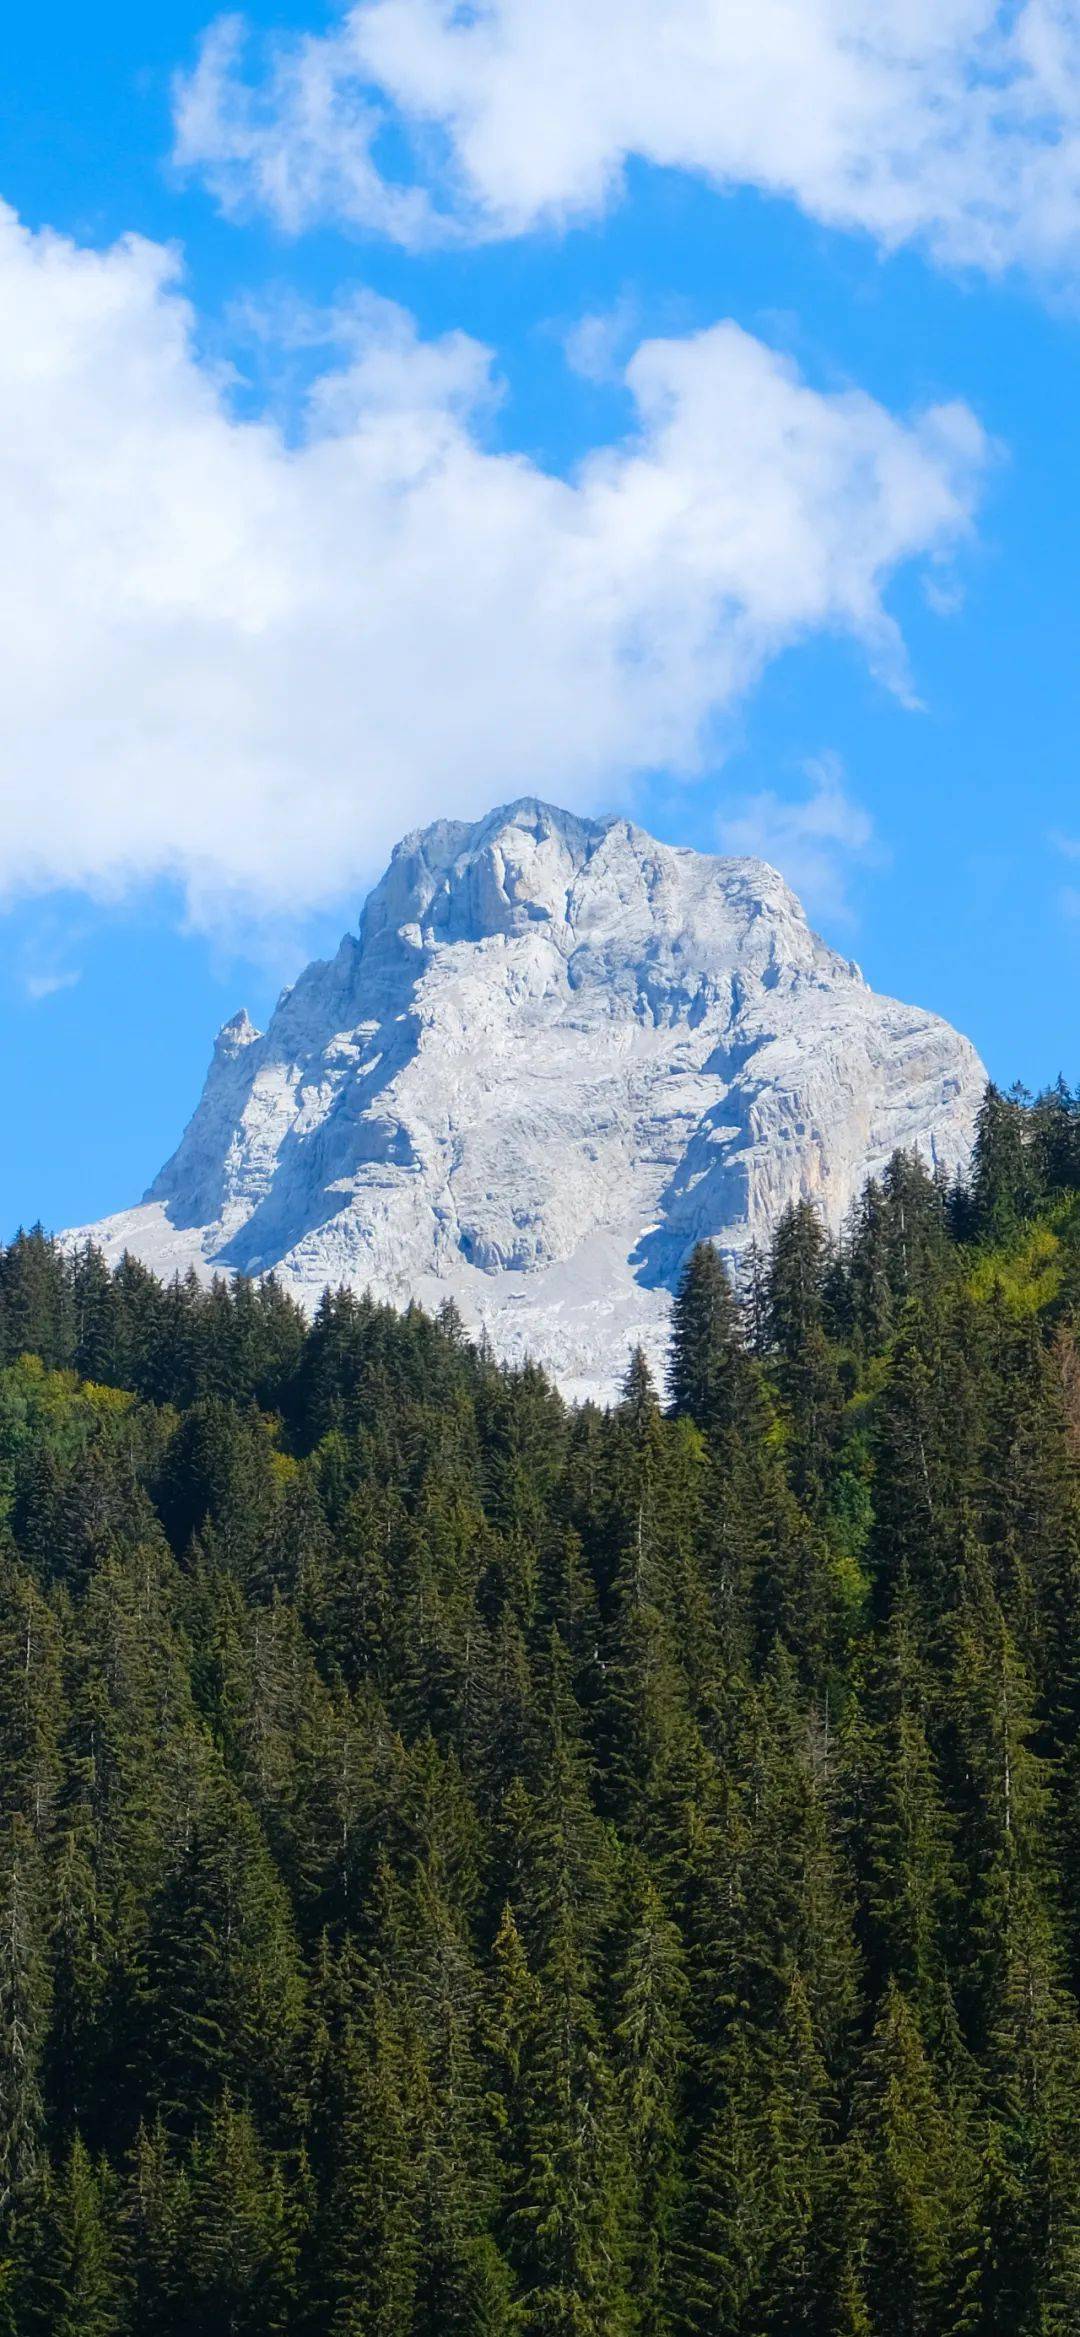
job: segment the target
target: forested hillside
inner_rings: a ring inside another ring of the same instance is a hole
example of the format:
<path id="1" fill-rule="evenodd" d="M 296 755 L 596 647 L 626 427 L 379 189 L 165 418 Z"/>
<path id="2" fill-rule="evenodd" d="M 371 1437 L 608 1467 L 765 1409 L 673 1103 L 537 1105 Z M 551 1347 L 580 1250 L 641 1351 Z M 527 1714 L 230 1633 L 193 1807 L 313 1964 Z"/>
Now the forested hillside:
<path id="1" fill-rule="evenodd" d="M 1072 2337 L 1080 2319 L 1080 1109 L 1064 1088 L 1034 1105 L 988 1092 L 970 1192 L 948 1192 L 899 1156 L 833 1246 L 808 1205 L 788 1214 L 736 1300 L 714 1251 L 695 1252 L 678 1299 L 669 1389 L 634 1361 L 617 1409 L 569 1411 L 538 1370 L 509 1373 L 464 1340 L 459 1324 L 328 1294 L 311 1326 L 273 1284 L 163 1287 L 130 1260 L 111 1275 L 93 1250 L 69 1260 L 34 1232 L 0 1255 L 0 2329 L 23 2337 Z"/>

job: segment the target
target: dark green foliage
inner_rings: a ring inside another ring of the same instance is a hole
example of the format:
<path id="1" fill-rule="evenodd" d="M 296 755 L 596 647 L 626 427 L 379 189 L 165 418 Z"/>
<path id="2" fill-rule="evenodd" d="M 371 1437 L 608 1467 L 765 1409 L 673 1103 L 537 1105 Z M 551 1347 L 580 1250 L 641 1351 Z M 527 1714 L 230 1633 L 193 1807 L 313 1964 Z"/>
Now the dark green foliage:
<path id="1" fill-rule="evenodd" d="M 1080 2290 L 1080 1111 L 1062 1086 L 1037 1099 L 988 1094 L 970 1193 L 952 1193 L 904 1154 L 868 1187 L 835 1244 L 803 1202 L 748 1264 L 741 1302 L 711 1245 L 692 1253 L 677 1300 L 668 1410 L 638 1354 L 614 1409 L 569 1412 L 538 1370 L 501 1371 L 457 1323 L 327 1293 L 310 1328 L 274 1284 L 159 1285 L 137 1262 L 65 1257 L 36 1229 L 0 1256 L 0 2322 L 5 2337 L 1074 2337 Z"/>
<path id="2" fill-rule="evenodd" d="M 974 1227 L 978 1234 L 989 1239 L 1007 1239 L 1032 1214 L 1043 1192 L 1042 1171 L 1044 1153 L 1048 1169 L 1058 1148 L 1052 1140 L 1044 1147 L 1036 1141 L 1036 1122 L 1026 1107 L 1030 1099 L 1019 1089 L 1006 1094 L 992 1084 L 987 1089 L 978 1120 L 974 1155 L 971 1202 Z"/>
<path id="3" fill-rule="evenodd" d="M 49 2331 L 49 2337 L 119 2337 L 127 2322 L 127 2280 L 116 2220 L 117 2180 L 107 2167 L 95 2168 L 81 2140 L 77 2136 L 61 2166 L 43 2178 L 32 2259 L 25 2291 L 25 2325 L 28 2331 Z"/>
<path id="4" fill-rule="evenodd" d="M 811 1512 L 819 1506 L 838 1428 L 841 1405 L 841 1381 L 826 1332 L 830 1261 L 829 1246 L 820 1218 L 810 1202 L 802 1201 L 783 1213 L 772 1244 L 768 1284 L 768 1323 L 770 1350 L 774 1356 L 777 1381 L 790 1421 L 793 1484 Z"/>
<path id="5" fill-rule="evenodd" d="M 734 1426 L 746 1410 L 749 1372 L 739 1305 L 720 1254 L 711 1242 L 697 1244 L 684 1271 L 674 1305 L 669 1376 L 672 1409 L 693 1419 L 703 1431 L 714 1434 Z"/>

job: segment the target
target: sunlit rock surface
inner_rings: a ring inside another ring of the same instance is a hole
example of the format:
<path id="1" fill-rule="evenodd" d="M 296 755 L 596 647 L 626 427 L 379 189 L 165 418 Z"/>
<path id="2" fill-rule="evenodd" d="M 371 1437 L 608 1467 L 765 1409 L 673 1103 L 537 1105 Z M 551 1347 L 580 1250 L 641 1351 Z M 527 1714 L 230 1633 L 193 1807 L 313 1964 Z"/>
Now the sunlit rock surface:
<path id="1" fill-rule="evenodd" d="M 671 1289 L 690 1247 L 705 1235 L 736 1253 L 793 1198 L 809 1194 L 835 1226 L 865 1178 L 902 1145 L 951 1172 L 966 1161 L 985 1075 L 972 1045 L 934 1015 L 873 994 L 857 969 L 814 935 L 793 892 L 769 865 L 662 846 L 624 818 L 590 822 L 527 799 L 472 825 L 444 821 L 405 839 L 332 962 L 313 964 L 281 999 L 264 1034 L 241 1012 L 220 1032 L 200 1102 L 178 1148 L 140 1206 L 86 1229 L 114 1259 L 127 1247 L 159 1271 L 270 1271 L 310 1303 L 329 1281 L 434 1308 L 449 1296 L 507 1358 L 539 1357 L 572 1395 L 608 1397 L 637 1341 L 662 1365 Z"/>

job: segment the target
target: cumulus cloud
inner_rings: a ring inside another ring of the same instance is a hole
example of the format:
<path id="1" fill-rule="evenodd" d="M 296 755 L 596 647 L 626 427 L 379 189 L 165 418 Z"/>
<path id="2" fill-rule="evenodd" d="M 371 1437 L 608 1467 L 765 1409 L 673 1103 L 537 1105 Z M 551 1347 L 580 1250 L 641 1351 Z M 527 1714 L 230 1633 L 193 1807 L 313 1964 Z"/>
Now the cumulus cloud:
<path id="1" fill-rule="evenodd" d="M 781 870 L 811 912 L 845 924 L 853 921 L 848 888 L 854 867 L 879 864 L 884 857 L 869 812 L 848 793 L 839 760 L 827 755 L 807 765 L 808 790 L 799 798 L 785 799 L 770 790 L 749 794 L 728 805 L 717 822 L 717 838 L 725 852 L 760 857 Z"/>
<path id="2" fill-rule="evenodd" d="M 251 56 L 242 20 L 232 15 L 211 26 L 194 70 L 177 84 L 177 156 L 205 172 L 226 205 L 264 205 L 291 231 L 326 215 L 389 234 L 408 245 L 454 235 L 503 236 L 598 213 L 618 196 L 628 158 L 698 173 L 722 188 L 745 184 L 796 202 L 818 221 L 868 232 L 886 246 L 921 237 L 943 259 L 996 269 L 1018 260 L 1041 269 L 1073 264 L 1080 249 L 1080 24 L 1074 0 L 718 0 L 457 0 L 358 0 L 328 33 L 270 40 Z M 380 165 L 386 126 L 412 135 L 416 168 L 400 183 Z"/>
<path id="3" fill-rule="evenodd" d="M 348 346 L 314 389 L 297 443 L 269 421 L 236 418 L 228 384 L 199 359 L 173 253 L 135 238 L 98 253 L 0 215 L 0 495 L 6 552 L 0 582 L 1 890 L 72 885 L 108 894 L 166 874 L 185 885 L 195 918 L 305 911 L 366 880 L 400 832 L 437 813 L 475 814 L 506 795 L 535 790 L 577 804 L 607 803 L 641 771 L 701 769 L 725 712 L 776 654 L 817 629 L 853 636 L 888 680 L 902 680 L 902 650 L 882 597 L 899 562 L 942 554 L 969 524 L 986 444 L 963 405 L 898 419 L 860 392 L 821 394 L 775 353 L 729 322 L 687 339 L 644 342 L 625 369 L 637 419 L 624 439 L 593 451 L 568 479 L 487 445 L 485 416 L 493 394 L 491 354 L 459 333 L 425 344 L 402 311 L 370 299 L 348 312 Z"/>

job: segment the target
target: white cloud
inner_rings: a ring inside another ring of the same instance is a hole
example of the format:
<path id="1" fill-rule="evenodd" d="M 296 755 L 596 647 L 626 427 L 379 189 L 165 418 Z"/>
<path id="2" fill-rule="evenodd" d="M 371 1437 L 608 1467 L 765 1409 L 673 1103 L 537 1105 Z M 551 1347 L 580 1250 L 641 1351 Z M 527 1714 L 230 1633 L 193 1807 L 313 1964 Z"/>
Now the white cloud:
<path id="1" fill-rule="evenodd" d="M 617 197 L 629 157 L 793 199 L 818 221 L 867 231 L 886 246 L 921 237 L 945 260 L 998 268 L 1017 260 L 1041 269 L 1074 263 L 1080 251 L 1080 23 L 1075 0 L 476 0 L 358 0 L 327 34 L 275 39 L 247 66 L 243 21 L 233 15 L 212 26 L 194 71 L 177 84 L 177 156 L 204 171 L 227 205 L 262 204 L 292 231 L 327 214 L 414 243 L 457 234 L 504 235 L 599 212 Z M 380 166 L 380 133 L 388 121 L 413 137 L 413 179 L 397 184 Z"/>
<path id="2" fill-rule="evenodd" d="M 25 996 L 32 1003 L 37 1003 L 77 986 L 82 977 L 81 970 L 55 970 L 28 971 L 23 975 L 22 985 Z"/>
<path id="3" fill-rule="evenodd" d="M 606 385 L 620 378 L 638 327 L 637 308 L 629 295 L 624 295 L 606 311 L 589 313 L 577 319 L 563 335 L 563 347 L 566 360 L 573 371 L 592 383 Z"/>
<path id="4" fill-rule="evenodd" d="M 225 204 L 253 202 L 293 232 L 328 211 L 369 226 L 410 248 L 450 232 L 449 222 L 439 224 L 426 192 L 418 187 L 395 187 L 379 171 L 372 150 L 386 116 L 373 91 L 360 87 L 336 37 L 312 37 L 275 44 L 263 85 L 245 83 L 240 69 L 248 41 L 242 17 L 234 14 L 217 19 L 203 39 L 196 71 L 178 79 L 176 90 L 176 158 L 182 165 L 203 166 Z"/>
<path id="5" fill-rule="evenodd" d="M 226 382 L 198 360 L 173 254 L 135 238 L 99 254 L 0 214 L 0 499 L 6 552 L 0 577 L 0 891 L 68 885 L 114 894 L 165 873 L 185 885 L 194 917 L 303 912 L 370 878 L 393 838 L 435 813 L 467 814 L 531 789 L 574 804 L 608 803 L 642 770 L 702 768 L 718 720 L 780 650 L 821 628 L 851 635 L 888 679 L 902 678 L 902 651 L 882 598 L 897 564 L 945 549 L 969 524 L 986 443 L 969 410 L 953 405 L 901 421 L 859 392 L 824 395 L 736 325 L 639 347 L 626 370 L 637 422 L 624 441 L 596 450 L 567 481 L 520 455 L 489 452 L 478 420 L 492 396 L 490 354 L 461 334 L 422 344 L 404 313 L 374 300 L 354 305 L 343 360 L 317 384 L 298 445 L 271 422 L 235 419 Z"/>
<path id="6" fill-rule="evenodd" d="M 854 866 L 879 864 L 884 857 L 869 813 L 847 793 L 838 760 L 828 755 L 806 766 L 811 790 L 799 800 L 784 799 L 769 790 L 745 796 L 724 810 L 717 822 L 717 838 L 725 852 L 760 857 L 775 866 L 786 877 L 811 912 L 842 922 L 853 921 L 847 886 Z"/>

